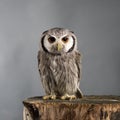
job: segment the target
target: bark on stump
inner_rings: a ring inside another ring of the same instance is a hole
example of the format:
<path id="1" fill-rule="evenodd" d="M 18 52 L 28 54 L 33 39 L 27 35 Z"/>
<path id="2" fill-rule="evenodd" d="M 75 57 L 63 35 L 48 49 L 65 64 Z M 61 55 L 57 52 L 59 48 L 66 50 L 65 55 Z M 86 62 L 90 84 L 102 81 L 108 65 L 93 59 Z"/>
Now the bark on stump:
<path id="1" fill-rule="evenodd" d="M 23 101 L 24 106 L 23 115 L 23 120 L 120 120 L 120 96 L 85 96 L 84 98 L 77 100 L 71 100 L 73 101 L 65 100 L 43 100 L 42 97 L 38 97 L 28 98 L 28 99 Z"/>

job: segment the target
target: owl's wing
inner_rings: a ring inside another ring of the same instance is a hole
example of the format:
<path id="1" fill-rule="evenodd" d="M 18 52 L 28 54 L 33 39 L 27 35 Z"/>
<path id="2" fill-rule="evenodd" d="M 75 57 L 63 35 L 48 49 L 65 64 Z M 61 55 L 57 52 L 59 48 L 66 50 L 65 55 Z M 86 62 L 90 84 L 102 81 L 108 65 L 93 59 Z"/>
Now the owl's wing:
<path id="1" fill-rule="evenodd" d="M 78 83 L 80 81 L 81 77 L 81 54 L 78 52 L 76 52 L 76 56 L 75 59 L 78 70 Z"/>
<path id="2" fill-rule="evenodd" d="M 40 74 L 41 74 L 40 69 L 39 65 L 40 67 L 40 53 L 42 52 L 38 51 L 38 57 L 37 55 L 38 63 L 38 69 Z"/>
<path id="3" fill-rule="evenodd" d="M 79 87 L 81 76 L 81 54 L 78 52 L 76 52 L 76 56 L 75 59 L 78 71 L 78 87 L 76 93 L 77 98 L 82 98 L 83 95 L 82 94 L 81 89 L 80 91 Z"/>

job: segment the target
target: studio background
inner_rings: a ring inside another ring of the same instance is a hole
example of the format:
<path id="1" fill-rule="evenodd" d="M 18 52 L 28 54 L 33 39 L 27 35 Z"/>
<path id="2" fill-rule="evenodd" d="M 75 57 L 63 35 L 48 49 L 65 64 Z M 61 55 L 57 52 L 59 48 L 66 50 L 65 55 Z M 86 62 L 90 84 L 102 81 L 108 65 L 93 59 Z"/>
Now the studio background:
<path id="1" fill-rule="evenodd" d="M 118 0 L 0 0 L 0 120 L 22 120 L 22 109 L 23 107 L 22 102 L 25 98 L 36 96 L 40 96 L 44 95 L 44 91 L 41 84 L 39 75 L 37 67 L 37 54 L 39 47 L 39 43 L 40 37 L 42 32 L 50 28 L 55 27 L 62 27 L 70 29 L 74 31 L 78 39 L 78 47 L 81 52 L 83 56 L 82 63 L 82 72 L 81 89 L 85 95 L 120 95 L 120 81 L 119 77 L 120 73 L 120 1 Z"/>

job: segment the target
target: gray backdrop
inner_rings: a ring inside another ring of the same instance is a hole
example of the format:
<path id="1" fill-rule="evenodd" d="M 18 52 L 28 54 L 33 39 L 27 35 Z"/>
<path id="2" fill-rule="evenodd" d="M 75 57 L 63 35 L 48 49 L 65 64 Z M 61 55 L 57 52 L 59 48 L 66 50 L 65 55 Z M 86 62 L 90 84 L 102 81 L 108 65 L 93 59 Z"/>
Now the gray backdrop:
<path id="1" fill-rule="evenodd" d="M 52 27 L 63 27 L 68 28 L 74 31 L 78 38 L 78 43 L 79 49 L 83 55 L 82 66 L 83 64 L 83 70 L 81 84 L 81 88 L 84 94 L 89 95 L 120 95 L 120 81 L 119 77 L 120 73 L 120 1 L 118 0 L 0 0 L 0 120 L 22 120 L 22 107 L 23 109 L 22 101 L 26 98 L 34 96 L 39 96 L 44 95 L 44 91 L 41 85 L 39 74 L 37 68 L 37 53 L 39 46 L 39 41 L 41 33 L 46 30 Z"/>

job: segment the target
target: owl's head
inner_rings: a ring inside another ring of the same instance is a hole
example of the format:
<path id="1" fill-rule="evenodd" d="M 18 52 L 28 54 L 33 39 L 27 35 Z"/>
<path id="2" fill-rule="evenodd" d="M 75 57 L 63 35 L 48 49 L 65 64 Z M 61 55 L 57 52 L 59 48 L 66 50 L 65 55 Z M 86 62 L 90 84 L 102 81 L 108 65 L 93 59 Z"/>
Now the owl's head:
<path id="1" fill-rule="evenodd" d="M 61 28 L 53 28 L 48 30 L 44 32 L 43 33 L 41 39 L 41 49 L 46 52 L 52 54 L 59 55 L 63 53 L 69 53 L 77 49 L 77 41 L 76 37 L 73 32 L 67 29 Z"/>

